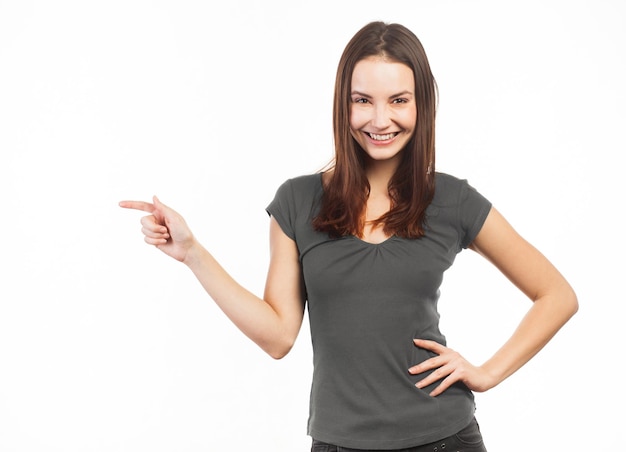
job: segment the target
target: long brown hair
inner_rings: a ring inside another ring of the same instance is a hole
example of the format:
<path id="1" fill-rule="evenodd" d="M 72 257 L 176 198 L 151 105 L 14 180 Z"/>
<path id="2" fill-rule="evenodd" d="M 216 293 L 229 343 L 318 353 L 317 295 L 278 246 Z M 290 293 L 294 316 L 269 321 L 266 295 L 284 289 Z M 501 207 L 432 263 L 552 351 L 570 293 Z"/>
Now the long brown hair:
<path id="1" fill-rule="evenodd" d="M 326 232 L 335 237 L 350 235 L 362 236 L 365 223 L 364 212 L 370 188 L 365 171 L 365 153 L 350 132 L 351 79 L 356 64 L 365 57 L 378 56 L 407 65 L 414 73 L 417 119 L 415 133 L 403 149 L 400 163 L 387 188 L 391 199 L 391 209 L 373 224 L 382 224 L 385 234 L 409 238 L 417 238 L 424 235 L 425 210 L 434 196 L 435 184 L 435 120 L 437 100 L 437 87 L 424 50 L 419 40 L 412 32 L 402 25 L 372 22 L 360 29 L 348 43 L 340 59 L 336 76 L 333 111 L 333 122 L 335 153 L 333 173 L 325 186 L 320 211 L 312 223 L 316 230 Z"/>

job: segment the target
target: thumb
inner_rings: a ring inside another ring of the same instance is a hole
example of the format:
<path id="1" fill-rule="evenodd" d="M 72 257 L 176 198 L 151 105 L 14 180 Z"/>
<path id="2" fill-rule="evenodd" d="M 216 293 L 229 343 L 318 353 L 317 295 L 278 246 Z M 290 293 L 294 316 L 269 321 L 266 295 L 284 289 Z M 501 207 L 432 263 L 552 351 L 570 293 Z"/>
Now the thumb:
<path id="1" fill-rule="evenodd" d="M 157 220 L 163 224 L 165 223 L 165 219 L 167 212 L 167 206 L 166 206 L 160 201 L 156 195 L 154 195 L 152 199 L 153 201 L 154 209 L 153 214 Z"/>
<path id="2" fill-rule="evenodd" d="M 169 210 L 170 210 L 168 206 L 161 202 L 159 198 L 155 195 L 153 197 L 153 203 L 156 209 L 160 210 L 163 213 Z"/>
<path id="3" fill-rule="evenodd" d="M 182 218 L 179 213 L 174 210 L 160 201 L 160 200 L 155 194 L 153 197 L 153 202 L 155 209 L 153 215 L 163 224 L 169 227 L 171 223 L 179 223 L 183 222 Z"/>

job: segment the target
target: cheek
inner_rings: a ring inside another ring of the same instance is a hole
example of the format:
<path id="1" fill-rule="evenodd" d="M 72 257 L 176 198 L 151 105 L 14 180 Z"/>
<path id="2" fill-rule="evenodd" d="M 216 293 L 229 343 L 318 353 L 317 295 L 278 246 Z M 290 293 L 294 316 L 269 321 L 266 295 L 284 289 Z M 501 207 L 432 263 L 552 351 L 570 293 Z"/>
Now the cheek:
<path id="1" fill-rule="evenodd" d="M 406 115 L 405 118 L 405 124 L 411 128 L 413 129 L 416 128 L 417 122 L 417 111 L 415 110 L 409 110 Z"/>
<path id="2" fill-rule="evenodd" d="M 367 120 L 365 116 L 361 110 L 353 107 L 350 111 L 350 116 L 349 121 L 351 129 L 356 130 L 360 129 L 362 127 L 366 124 Z"/>

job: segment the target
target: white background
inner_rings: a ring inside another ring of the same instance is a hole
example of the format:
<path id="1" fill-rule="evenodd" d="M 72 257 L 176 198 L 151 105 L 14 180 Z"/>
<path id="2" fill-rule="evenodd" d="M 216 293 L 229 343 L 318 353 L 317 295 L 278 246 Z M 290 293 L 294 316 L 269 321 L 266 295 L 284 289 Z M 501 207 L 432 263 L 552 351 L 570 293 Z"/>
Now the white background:
<path id="1" fill-rule="evenodd" d="M 283 179 L 319 170 L 332 156 L 331 103 L 336 64 L 346 42 L 361 26 L 372 20 L 399 22 L 414 30 L 425 47 L 440 88 L 437 169 L 467 179 L 492 201 L 525 237 L 546 254 L 572 283 L 580 299 L 580 312 L 532 362 L 499 386 L 477 397 L 477 415 L 490 452 L 609 449 L 623 430 L 624 393 L 621 369 L 624 341 L 624 196 L 622 156 L 626 150 L 626 9 L 619 0 L 553 1 L 266 1 L 12 1 L 0 2 L 0 451 L 143 452 L 246 450 L 298 452 L 310 448 L 306 430 L 312 354 L 306 322 L 293 352 L 282 361 L 273 361 L 229 323 L 186 268 L 143 243 L 139 225 L 141 213 L 119 209 L 120 199 L 150 199 L 154 193 L 184 215 L 201 241 L 242 284 L 261 295 L 266 271 L 268 218 L 264 209 Z M 489 357 L 513 330 L 530 303 L 495 270 L 472 252 L 463 252 L 445 279 L 441 297 L 442 326 L 450 345 L 478 364 Z"/>

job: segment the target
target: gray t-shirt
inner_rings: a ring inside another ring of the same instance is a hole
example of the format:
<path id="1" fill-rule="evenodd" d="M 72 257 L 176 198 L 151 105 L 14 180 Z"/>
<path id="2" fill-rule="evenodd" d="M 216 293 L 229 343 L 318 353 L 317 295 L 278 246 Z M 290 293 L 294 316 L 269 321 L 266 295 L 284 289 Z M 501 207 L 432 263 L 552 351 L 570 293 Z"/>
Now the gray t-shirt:
<path id="1" fill-rule="evenodd" d="M 408 368 L 434 355 L 413 345 L 413 338 L 431 339 L 445 345 L 446 341 L 439 328 L 438 298 L 444 271 L 451 266 L 457 254 L 471 243 L 481 228 L 491 208 L 491 203 L 465 181 L 437 172 L 435 197 L 427 210 L 426 235 L 419 239 L 405 239 L 394 236 L 379 244 L 371 244 L 351 235 L 336 239 L 313 229 L 311 221 L 317 212 L 323 191 L 321 174 L 307 175 L 288 180 L 281 185 L 266 211 L 277 220 L 286 235 L 296 241 L 305 283 L 313 349 L 314 369 L 311 393 L 308 432 L 313 438 L 343 447 L 365 449 L 397 449 L 428 443 L 454 434 L 470 423 L 475 410 L 473 393 L 459 382 L 437 397 L 428 395 L 434 385 L 419 390 L 413 385 L 426 375 L 415 376 L 408 373 Z"/>

